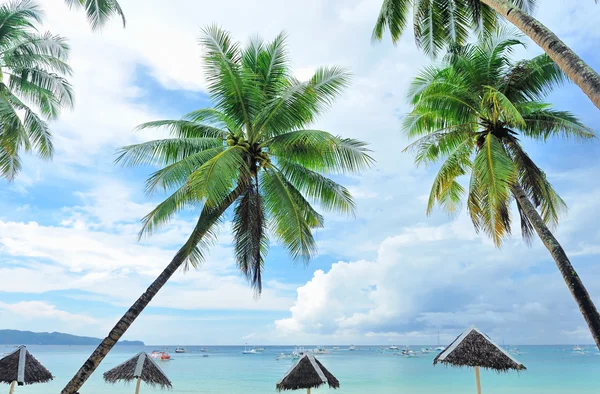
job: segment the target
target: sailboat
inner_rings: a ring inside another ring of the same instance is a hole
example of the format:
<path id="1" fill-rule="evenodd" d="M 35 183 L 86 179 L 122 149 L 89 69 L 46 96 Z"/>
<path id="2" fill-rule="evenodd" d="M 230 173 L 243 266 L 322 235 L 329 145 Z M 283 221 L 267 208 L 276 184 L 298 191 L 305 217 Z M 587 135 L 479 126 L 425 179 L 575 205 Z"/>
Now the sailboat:
<path id="1" fill-rule="evenodd" d="M 244 351 L 243 350 L 242 354 L 258 354 L 258 352 L 253 348 L 248 348 L 248 347 L 246 344 Z"/>
<path id="2" fill-rule="evenodd" d="M 440 346 L 440 331 L 438 327 L 437 341 L 437 345 L 439 345 L 434 349 L 437 351 L 443 351 L 447 348 L 443 346 Z"/>

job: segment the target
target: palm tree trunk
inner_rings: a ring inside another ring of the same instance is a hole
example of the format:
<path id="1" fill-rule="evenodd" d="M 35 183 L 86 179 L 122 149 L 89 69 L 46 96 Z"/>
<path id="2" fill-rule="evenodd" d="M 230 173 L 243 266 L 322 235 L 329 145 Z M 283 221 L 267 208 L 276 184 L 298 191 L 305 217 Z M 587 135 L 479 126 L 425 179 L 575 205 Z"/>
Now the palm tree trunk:
<path id="1" fill-rule="evenodd" d="M 82 386 L 117 342 L 158 292 L 188 257 L 193 249 L 210 228 L 234 201 L 241 195 L 243 188 L 241 184 L 219 205 L 213 208 L 204 207 L 197 224 L 190 237 L 164 270 L 128 310 L 94 351 L 67 385 L 60 394 L 75 394 Z"/>
<path id="2" fill-rule="evenodd" d="M 585 94 L 589 97 L 596 107 L 600 109 L 600 76 L 551 31 L 537 20 L 521 10 L 508 0 L 479 0 L 493 9 L 499 14 L 503 16 L 540 46 L 571 80 L 577 84 Z"/>
<path id="3" fill-rule="evenodd" d="M 596 344 L 600 350 L 600 316 L 590 296 L 578 275 L 571 264 L 565 252 L 557 240 L 548 228 L 529 199 L 520 185 L 515 185 L 512 189 L 513 194 L 521 208 L 535 229 L 540 238 L 546 247 L 550 252 L 562 276 L 578 306 L 588 326 Z"/>

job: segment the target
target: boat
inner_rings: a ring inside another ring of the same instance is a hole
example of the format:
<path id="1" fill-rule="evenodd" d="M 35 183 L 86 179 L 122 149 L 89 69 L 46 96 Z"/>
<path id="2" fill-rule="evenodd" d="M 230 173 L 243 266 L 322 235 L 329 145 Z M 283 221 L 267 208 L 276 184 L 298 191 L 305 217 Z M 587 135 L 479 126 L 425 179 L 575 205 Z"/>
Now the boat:
<path id="1" fill-rule="evenodd" d="M 356 349 L 354 345 L 352 345 L 347 349 L 350 351 L 355 351 Z"/>
<path id="2" fill-rule="evenodd" d="M 395 345 L 393 345 L 387 348 L 388 351 L 392 351 L 396 352 L 401 350 L 399 346 Z"/>
<path id="3" fill-rule="evenodd" d="M 265 350 L 265 348 L 263 347 L 259 347 L 254 349 L 258 352 L 264 352 Z"/>
<path id="4" fill-rule="evenodd" d="M 170 360 L 171 357 L 167 351 L 152 351 L 150 355 L 151 358 L 165 361 L 168 360 Z"/>
<path id="5" fill-rule="evenodd" d="M 206 348 L 202 348 L 201 347 L 200 352 L 208 352 L 208 349 Z"/>
<path id="6" fill-rule="evenodd" d="M 578 345 L 575 345 L 574 349 L 573 350 L 577 352 L 584 350 Z"/>
<path id="7" fill-rule="evenodd" d="M 289 356 L 284 353 L 280 353 L 276 358 L 276 360 L 285 359 L 289 357 L 292 357 L 290 356 Z"/>
<path id="8" fill-rule="evenodd" d="M 298 358 L 308 353 L 307 352 L 304 348 L 305 347 L 300 347 L 296 346 L 294 350 L 291 354 L 292 357 L 294 358 Z"/>
<path id="9" fill-rule="evenodd" d="M 407 346 L 402 350 L 401 355 L 402 355 L 406 357 L 414 357 L 418 354 L 416 352 L 412 350 Z"/>
<path id="10" fill-rule="evenodd" d="M 333 351 L 337 351 L 341 349 L 338 347 L 333 347 Z"/>
<path id="11" fill-rule="evenodd" d="M 177 353 L 185 353 L 187 352 L 185 348 L 181 347 L 176 347 L 178 348 L 175 348 L 174 352 Z"/>
<path id="12" fill-rule="evenodd" d="M 253 348 L 248 348 L 246 345 L 244 351 L 242 351 L 242 354 L 258 354 L 257 350 Z"/>
<path id="13" fill-rule="evenodd" d="M 321 346 L 317 346 L 313 351 L 314 354 L 328 354 L 328 352 L 325 348 Z"/>
<path id="14" fill-rule="evenodd" d="M 421 348 L 421 352 L 424 353 L 429 353 L 433 352 L 433 349 L 429 348 Z"/>

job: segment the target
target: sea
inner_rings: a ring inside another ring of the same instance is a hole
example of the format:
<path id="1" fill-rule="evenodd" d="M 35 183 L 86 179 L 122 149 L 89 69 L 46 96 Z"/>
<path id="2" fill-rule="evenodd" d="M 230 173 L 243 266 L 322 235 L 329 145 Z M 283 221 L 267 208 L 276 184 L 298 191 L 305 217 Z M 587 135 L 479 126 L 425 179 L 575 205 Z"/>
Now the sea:
<path id="1" fill-rule="evenodd" d="M 280 353 L 288 354 L 294 350 L 294 346 L 269 346 L 260 354 L 241 354 L 245 347 L 186 347 L 187 353 L 174 354 L 174 346 L 121 346 L 115 347 L 80 391 L 81 394 L 135 393 L 135 384 L 105 384 L 101 374 L 142 351 L 168 350 L 172 357 L 169 361 L 156 361 L 172 382 L 172 393 L 231 394 L 276 393 L 276 384 L 297 360 L 287 358 L 276 360 Z M 410 346 L 418 354 L 414 357 L 404 357 L 396 352 L 383 350 L 382 346 L 360 346 L 353 352 L 342 346 L 337 351 L 331 346 L 324 346 L 330 353 L 315 356 L 340 382 L 340 389 L 334 390 L 324 387 L 311 392 L 315 394 L 331 392 L 335 394 L 455 394 L 476 393 L 474 371 L 470 368 L 455 368 L 432 364 L 437 352 L 423 353 L 420 346 Z M 482 393 L 487 394 L 596 394 L 600 393 L 600 352 L 591 345 L 581 354 L 574 351 L 573 345 L 565 346 L 520 346 L 513 356 L 527 367 L 527 371 L 503 373 L 481 370 Z M 58 394 L 94 349 L 89 346 L 27 346 L 30 352 L 51 371 L 55 378 L 50 383 L 16 387 L 15 394 Z M 139 393 L 157 393 L 162 391 L 143 384 Z M 1 345 L 0 354 L 10 352 L 13 348 Z"/>

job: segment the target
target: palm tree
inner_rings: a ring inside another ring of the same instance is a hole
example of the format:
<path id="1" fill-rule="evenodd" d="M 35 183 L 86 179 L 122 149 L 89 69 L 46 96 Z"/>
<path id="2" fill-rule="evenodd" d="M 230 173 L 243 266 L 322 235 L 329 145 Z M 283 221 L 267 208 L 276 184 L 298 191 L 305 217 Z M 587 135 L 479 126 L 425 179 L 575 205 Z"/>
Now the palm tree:
<path id="1" fill-rule="evenodd" d="M 523 44 L 518 37 L 505 31 L 482 40 L 476 44 L 451 49 L 441 66 L 425 68 L 411 85 L 409 96 L 413 109 L 404 121 L 404 130 L 409 138 L 419 138 L 406 149 L 414 150 L 416 165 L 443 161 L 433 183 L 427 208 L 429 214 L 436 203 L 450 213 L 456 213 L 462 199 L 466 194 L 468 212 L 476 230 L 481 231 L 490 236 L 498 248 L 511 231 L 511 202 L 516 201 L 523 237 L 529 242 L 535 230 L 549 251 L 581 311 L 598 346 L 600 347 L 600 316 L 584 285 L 571 264 L 565 252 L 549 229 L 557 224 L 565 204 L 548 181 L 546 175 L 525 152 L 519 140 L 526 138 L 544 141 L 550 137 L 561 136 L 582 139 L 594 138 L 594 133 L 569 112 L 556 110 L 542 100 L 555 87 L 564 81 L 564 74 L 546 54 L 514 63 L 510 59 L 510 52 L 518 45 Z M 459 182 L 458 178 L 471 173 L 467 191 Z"/>
<path id="2" fill-rule="evenodd" d="M 373 39 L 381 39 L 385 30 L 389 29 L 393 41 L 396 42 L 407 27 L 409 15 L 412 7 L 414 33 L 417 45 L 422 48 L 429 54 L 434 55 L 450 43 L 464 44 L 471 32 L 491 32 L 498 24 L 498 15 L 501 15 L 518 28 L 540 46 L 571 80 L 576 83 L 600 110 L 600 76 L 551 31 L 530 15 L 536 0 L 530 0 L 384 0 L 373 33 Z"/>
<path id="3" fill-rule="evenodd" d="M 89 22 L 91 24 L 92 30 L 100 30 L 108 20 L 115 15 L 120 15 L 124 28 L 126 24 L 125 16 L 117 0 L 65 0 L 66 4 L 71 8 L 84 8 Z"/>
<path id="4" fill-rule="evenodd" d="M 140 235 L 149 234 L 167 223 L 173 216 L 186 207 L 201 207 L 200 216 L 189 238 L 165 269 L 115 326 L 61 393 L 72 394 L 77 391 L 127 329 L 178 268 L 200 264 L 207 247 L 215 238 L 218 225 L 228 210 L 232 207 L 233 241 L 238 268 L 260 295 L 264 261 L 269 245 L 269 235 L 273 236 L 285 247 L 292 258 L 307 263 L 316 252 L 312 229 L 323 226 L 323 218 L 312 206 L 310 200 L 319 204 L 326 210 L 353 214 L 354 203 L 347 189 L 323 175 L 330 173 L 354 173 L 372 165 L 364 142 L 332 135 L 324 131 L 305 128 L 325 109 L 329 107 L 349 81 L 349 74 L 339 67 L 319 68 L 309 81 L 302 82 L 293 77 L 288 60 L 284 33 L 268 44 L 255 38 L 243 50 L 226 32 L 213 25 L 204 30 L 200 42 L 205 49 L 206 79 L 214 108 L 202 109 L 189 113 L 181 120 L 165 120 L 141 124 L 140 129 L 163 127 L 170 130 L 172 138 L 151 141 L 122 148 L 116 161 L 128 166 L 151 165 L 163 167 L 150 176 L 146 184 L 146 192 L 167 191 L 170 195 L 145 217 Z"/>
<path id="5" fill-rule="evenodd" d="M 71 69 L 67 63 L 69 52 L 69 48 L 64 38 L 47 32 L 40 35 L 35 26 L 42 21 L 41 8 L 31 0 L 9 1 L 0 6 L 0 176 L 12 181 L 21 169 L 20 152 L 34 150 L 43 159 L 51 159 L 53 152 L 52 137 L 46 120 L 56 119 L 63 107 L 72 107 L 74 98 L 72 88 L 64 77 L 71 74 Z"/>

